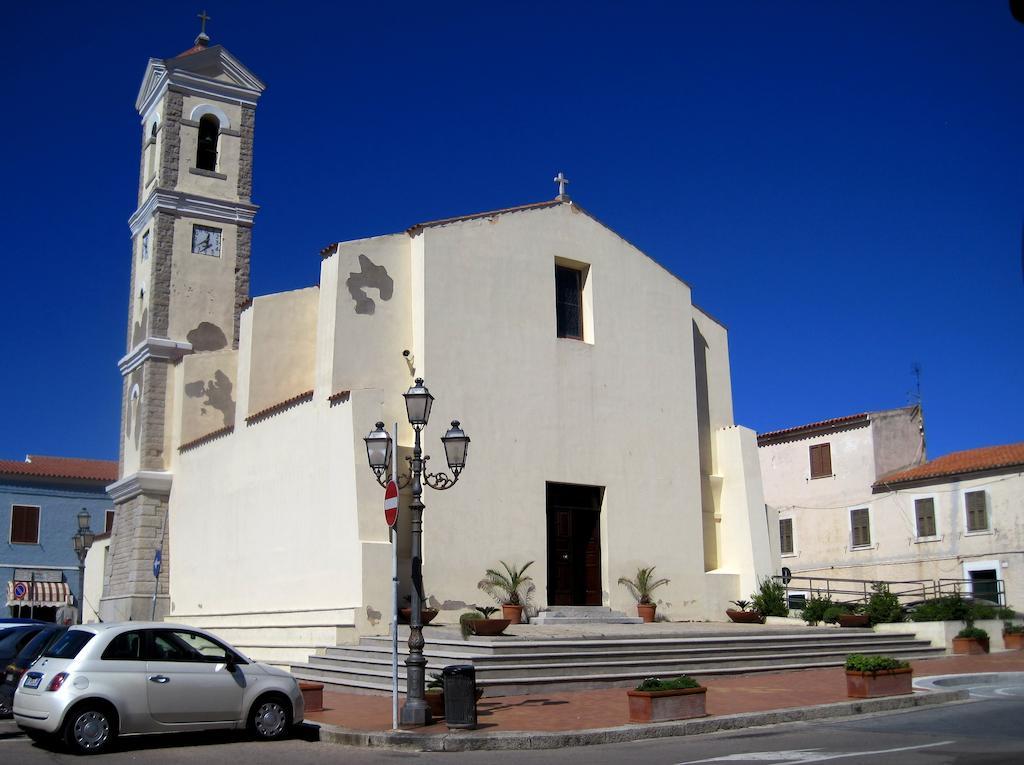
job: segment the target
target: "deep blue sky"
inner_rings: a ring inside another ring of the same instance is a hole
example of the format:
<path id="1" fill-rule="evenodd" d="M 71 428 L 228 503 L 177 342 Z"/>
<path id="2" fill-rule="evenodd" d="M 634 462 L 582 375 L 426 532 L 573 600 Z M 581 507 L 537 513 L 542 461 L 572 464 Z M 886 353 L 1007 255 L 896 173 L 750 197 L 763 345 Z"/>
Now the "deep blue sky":
<path id="1" fill-rule="evenodd" d="M 1024 26 L 1013 21 L 1005 0 L 929 2 L 460 2 L 279 4 L 209 0 L 210 34 L 269 84 L 257 114 L 254 200 L 262 206 L 254 233 L 252 291 L 257 295 L 315 284 L 321 247 L 329 242 L 403 230 L 415 222 L 552 198 L 554 173 L 565 170 L 574 200 L 692 285 L 695 302 L 729 326 L 736 421 L 760 431 L 908 403 L 912 362 L 920 362 L 929 454 L 1024 440 L 1024 311 L 1021 245 L 1024 203 Z M 28 5 L 11 17 L 0 57 L 6 118 L 0 121 L 0 165 L 4 178 L 0 458 L 20 458 L 26 453 L 117 458 L 120 379 L 115 363 L 124 352 L 130 249 L 127 221 L 135 206 L 140 126 L 133 105 L 148 57 L 170 57 L 192 45 L 200 3 L 64 3 Z"/>

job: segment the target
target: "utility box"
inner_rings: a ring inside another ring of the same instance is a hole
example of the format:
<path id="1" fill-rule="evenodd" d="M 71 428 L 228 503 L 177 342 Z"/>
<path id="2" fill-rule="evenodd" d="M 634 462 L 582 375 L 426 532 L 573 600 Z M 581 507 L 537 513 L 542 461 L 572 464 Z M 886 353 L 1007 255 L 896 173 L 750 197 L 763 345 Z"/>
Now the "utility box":
<path id="1" fill-rule="evenodd" d="M 477 693 L 475 678 L 475 667 L 471 665 L 452 665 L 442 668 L 442 680 L 444 688 L 445 710 L 445 719 L 449 729 L 475 729 L 477 725 L 477 711 L 476 707 Z"/>

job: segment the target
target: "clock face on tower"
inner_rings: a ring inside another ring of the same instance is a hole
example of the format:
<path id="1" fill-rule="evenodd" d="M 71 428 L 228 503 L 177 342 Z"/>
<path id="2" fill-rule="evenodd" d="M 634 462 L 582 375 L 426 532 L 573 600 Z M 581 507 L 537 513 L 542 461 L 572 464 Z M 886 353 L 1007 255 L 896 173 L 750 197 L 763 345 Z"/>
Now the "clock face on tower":
<path id="1" fill-rule="evenodd" d="M 199 254 L 215 257 L 220 257 L 221 251 L 221 246 L 222 230 L 199 225 L 194 225 L 192 239 L 192 253 Z"/>

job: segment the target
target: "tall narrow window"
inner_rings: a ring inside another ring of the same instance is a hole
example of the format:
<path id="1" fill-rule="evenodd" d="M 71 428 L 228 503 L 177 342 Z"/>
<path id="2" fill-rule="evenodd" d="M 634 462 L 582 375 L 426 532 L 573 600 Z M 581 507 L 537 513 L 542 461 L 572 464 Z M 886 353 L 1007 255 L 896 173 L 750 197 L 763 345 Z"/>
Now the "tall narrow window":
<path id="1" fill-rule="evenodd" d="M 104 533 L 112 533 L 114 520 L 114 510 L 105 510 L 105 522 Z"/>
<path id="2" fill-rule="evenodd" d="M 986 495 L 984 491 L 974 491 L 965 493 L 965 498 L 967 514 L 967 532 L 981 531 L 989 530 L 989 523 L 987 513 Z"/>
<path id="3" fill-rule="evenodd" d="M 829 443 L 825 443 L 809 447 L 810 459 L 810 472 L 811 478 L 828 477 L 832 476 L 832 469 Z"/>
<path id="4" fill-rule="evenodd" d="M 934 502 L 934 498 L 924 498 L 915 500 L 915 509 L 918 537 L 931 537 L 936 535 L 936 531 Z"/>
<path id="5" fill-rule="evenodd" d="M 782 555 L 793 554 L 794 550 L 793 530 L 792 519 L 789 518 L 785 519 L 780 519 L 779 523 L 780 527 L 780 551 Z"/>
<path id="6" fill-rule="evenodd" d="M 556 321 L 557 337 L 583 340 L 582 302 L 582 275 L 579 270 L 556 264 L 555 269 L 556 293 Z"/>
<path id="7" fill-rule="evenodd" d="M 144 261 L 148 259 L 150 254 L 150 232 L 146 231 L 142 236 L 140 250 L 141 248 L 141 259 Z"/>
<path id="8" fill-rule="evenodd" d="M 867 508 L 858 508 L 850 511 L 851 534 L 852 540 L 852 547 L 862 547 L 871 545 L 870 522 L 869 512 Z"/>
<path id="9" fill-rule="evenodd" d="M 23 506 L 16 505 L 12 506 L 10 540 L 11 544 L 27 544 L 34 545 L 39 543 L 39 526 L 40 508 L 36 506 Z"/>
<path id="10" fill-rule="evenodd" d="M 154 177 L 157 150 L 156 146 L 158 125 L 155 121 L 151 128 L 149 139 L 146 146 L 146 169 L 145 176 L 147 182 Z"/>
<path id="11" fill-rule="evenodd" d="M 198 131 L 198 143 L 196 161 L 196 167 L 202 170 L 215 171 L 217 164 L 217 153 L 220 125 L 217 117 L 211 114 L 205 114 L 200 119 Z"/>

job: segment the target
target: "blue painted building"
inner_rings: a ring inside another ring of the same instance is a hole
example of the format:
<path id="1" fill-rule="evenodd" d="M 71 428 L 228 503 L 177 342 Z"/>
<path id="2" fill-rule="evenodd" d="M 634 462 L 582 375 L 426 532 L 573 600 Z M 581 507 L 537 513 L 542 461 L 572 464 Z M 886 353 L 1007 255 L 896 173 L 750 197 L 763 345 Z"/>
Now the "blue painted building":
<path id="1" fill-rule="evenodd" d="M 57 610 L 70 592 L 80 604 L 78 558 L 73 547 L 72 537 L 78 530 L 78 514 L 84 509 L 90 513 L 90 530 L 97 534 L 109 531 L 113 521 L 113 504 L 106 492 L 106 486 L 117 480 L 118 467 L 117 462 L 29 455 L 23 462 L 0 460 L 0 594 L 6 606 L 0 610 L 2 616 L 27 616 L 53 621 Z"/>

